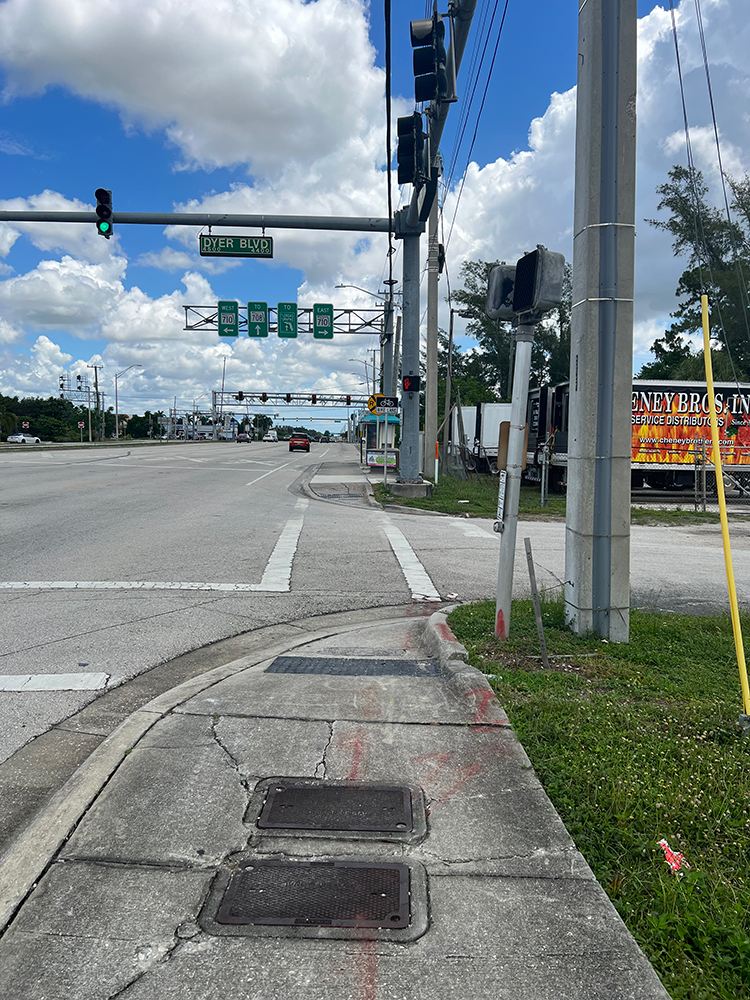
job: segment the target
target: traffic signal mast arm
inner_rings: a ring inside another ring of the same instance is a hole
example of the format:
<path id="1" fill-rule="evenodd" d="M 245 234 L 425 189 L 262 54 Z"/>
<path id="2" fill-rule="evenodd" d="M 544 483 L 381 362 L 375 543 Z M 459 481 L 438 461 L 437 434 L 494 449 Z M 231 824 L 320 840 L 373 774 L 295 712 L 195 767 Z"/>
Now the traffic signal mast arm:
<path id="1" fill-rule="evenodd" d="M 216 391 L 217 404 L 222 402 L 226 407 L 236 401 L 244 404 L 259 405 L 275 405 L 285 404 L 297 406 L 307 406 L 311 405 L 340 407 L 349 406 L 354 408 L 367 406 L 370 397 L 366 394 L 297 393 L 276 393 L 259 391 L 236 390 L 232 391 Z M 314 396 L 315 404 L 311 403 Z"/>

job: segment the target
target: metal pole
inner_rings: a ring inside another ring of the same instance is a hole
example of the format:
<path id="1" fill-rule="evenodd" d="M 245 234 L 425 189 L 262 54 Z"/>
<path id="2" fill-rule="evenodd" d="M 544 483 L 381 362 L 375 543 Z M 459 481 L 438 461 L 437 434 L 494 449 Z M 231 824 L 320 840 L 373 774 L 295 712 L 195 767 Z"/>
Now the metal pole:
<path id="1" fill-rule="evenodd" d="M 566 617 L 578 635 L 593 630 L 612 641 L 629 641 L 630 483 L 635 198 L 636 0 L 588 0 L 579 9 L 577 110 L 572 313 L 565 590 Z"/>
<path id="2" fill-rule="evenodd" d="M 385 303 L 383 340 L 381 341 L 382 353 L 383 377 L 383 391 L 385 395 L 394 395 L 393 382 L 393 311 L 393 301 L 390 297 Z M 392 297 L 393 291 L 391 286 L 390 294 Z"/>
<path id="3" fill-rule="evenodd" d="M 430 213 L 428 230 L 426 359 L 425 408 L 425 469 L 427 469 L 429 458 L 435 454 L 437 441 L 438 409 L 437 391 L 438 387 L 437 362 L 438 349 L 438 200 L 435 196 Z"/>
<path id="4" fill-rule="evenodd" d="M 396 328 L 394 340 L 394 353 L 392 379 L 390 393 L 391 396 L 396 396 L 398 392 L 398 382 L 401 360 L 401 339 L 402 319 L 399 314 L 396 321 Z"/>
<path id="5" fill-rule="evenodd" d="M 88 404 L 88 435 L 89 443 L 92 443 L 92 429 L 91 406 L 91 388 L 87 384 Z"/>
<path id="6" fill-rule="evenodd" d="M 419 272 L 420 264 L 419 234 L 404 236 L 403 243 L 403 342 L 402 376 L 419 376 L 420 346 L 419 332 L 420 316 Z M 419 470 L 419 436 L 420 394 L 416 392 L 402 393 L 402 409 L 403 429 L 402 433 L 399 482 L 418 484 L 422 481 Z"/>
<path id="7" fill-rule="evenodd" d="M 500 476 L 501 489 L 504 485 L 505 495 L 501 523 L 502 538 L 500 547 L 496 607 L 495 635 L 506 640 L 509 634 L 521 474 L 523 461 L 530 366 L 536 319 L 527 314 L 516 330 L 516 353 L 506 471 L 506 477 Z"/>
<path id="8" fill-rule="evenodd" d="M 212 438 L 215 442 L 217 439 L 217 417 L 216 396 L 217 394 L 215 390 L 212 390 Z"/>
<path id="9" fill-rule="evenodd" d="M 115 392 L 115 435 L 116 441 L 119 441 L 119 422 L 118 399 L 118 394 L 117 383 L 118 377 L 116 374 L 114 378 Z"/>
<path id="10" fill-rule="evenodd" d="M 445 402 L 444 411 L 445 415 L 443 431 L 443 474 L 446 474 L 448 459 L 448 451 L 451 402 L 452 357 L 454 322 L 454 310 L 450 309 L 449 328 L 448 353 L 445 395 Z"/>

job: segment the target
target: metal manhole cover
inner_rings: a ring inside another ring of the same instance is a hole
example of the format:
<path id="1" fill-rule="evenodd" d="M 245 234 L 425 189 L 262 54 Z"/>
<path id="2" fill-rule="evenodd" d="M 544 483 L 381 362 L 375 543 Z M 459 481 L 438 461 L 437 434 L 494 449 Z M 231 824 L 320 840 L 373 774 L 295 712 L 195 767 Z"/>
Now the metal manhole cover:
<path id="1" fill-rule="evenodd" d="M 403 660 L 379 658 L 313 657 L 278 656 L 265 670 L 269 673 L 319 674 L 339 676 L 438 676 L 440 672 L 438 661 L 429 659 L 419 660 Z"/>
<path id="2" fill-rule="evenodd" d="M 380 864 L 345 862 L 318 862 L 253 860 L 243 862 L 231 878 L 215 918 L 219 924 L 243 925 L 356 927 L 400 929 L 409 926 L 409 866 L 402 864 Z"/>
<path id="3" fill-rule="evenodd" d="M 342 831 L 411 832 L 413 828 L 412 801 L 410 789 L 402 786 L 385 786 L 370 784 L 329 785 L 279 781 L 271 785 L 262 810 L 256 824 L 259 828 Z"/>

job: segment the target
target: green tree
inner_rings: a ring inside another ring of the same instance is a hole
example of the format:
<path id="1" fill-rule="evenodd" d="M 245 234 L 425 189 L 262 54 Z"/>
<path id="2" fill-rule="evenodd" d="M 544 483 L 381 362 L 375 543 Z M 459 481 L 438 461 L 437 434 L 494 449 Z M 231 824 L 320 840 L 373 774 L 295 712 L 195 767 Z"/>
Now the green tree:
<path id="1" fill-rule="evenodd" d="M 684 372 L 702 371 L 702 351 L 694 355 L 684 337 L 702 334 L 700 294 L 708 295 L 711 312 L 712 333 L 717 342 L 718 354 L 712 350 L 712 357 L 716 356 L 717 377 L 742 379 L 750 369 L 750 321 L 748 311 L 746 276 L 750 271 L 750 178 L 730 182 L 733 194 L 732 206 L 736 221 L 729 221 L 723 211 L 707 204 L 708 190 L 701 172 L 676 165 L 669 172 L 669 181 L 657 187 L 660 200 L 657 209 L 669 214 L 667 218 L 646 220 L 653 226 L 671 234 L 674 254 L 687 259 L 688 266 L 680 277 L 676 291 L 678 306 L 671 315 L 675 321 L 651 346 L 656 360 L 643 366 L 638 376 L 644 378 L 685 378 Z"/>
<path id="2" fill-rule="evenodd" d="M 490 320 L 485 313 L 485 307 L 489 274 L 497 262 L 465 261 L 459 273 L 464 287 L 453 292 L 453 299 L 471 314 L 465 330 L 479 341 L 479 350 L 470 352 L 466 373 L 494 395 L 494 400 L 510 399 L 512 388 L 512 376 L 510 362 L 513 333 L 510 322 Z M 533 346 L 530 373 L 530 386 L 535 387 L 551 381 L 554 385 L 569 378 L 570 328 L 572 301 L 572 267 L 566 263 L 562 302 L 557 308 L 549 312 L 538 325 Z M 464 403 L 464 389 L 461 394 Z M 494 401 L 483 399 L 476 401 Z"/>

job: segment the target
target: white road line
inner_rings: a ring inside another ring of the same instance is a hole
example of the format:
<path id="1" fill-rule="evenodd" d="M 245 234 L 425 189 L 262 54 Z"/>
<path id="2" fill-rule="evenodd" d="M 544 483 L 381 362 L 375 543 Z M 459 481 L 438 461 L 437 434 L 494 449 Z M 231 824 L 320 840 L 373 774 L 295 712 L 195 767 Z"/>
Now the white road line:
<path id="1" fill-rule="evenodd" d="M 269 471 L 260 476 L 246 484 L 247 486 L 251 485 L 272 474 L 277 471 L 286 467 L 291 463 L 288 462 L 283 465 Z"/>
<path id="2" fill-rule="evenodd" d="M 367 481 L 364 475 L 359 475 L 343 473 L 338 475 L 315 475 L 311 481 L 312 484 L 358 482 L 359 483 Z"/>
<path id="3" fill-rule="evenodd" d="M 467 521 L 452 521 L 453 526 L 459 529 L 468 537 L 477 537 L 486 539 L 486 538 L 495 534 L 494 532 L 487 531 Z"/>
<path id="4" fill-rule="evenodd" d="M 441 597 L 423 566 L 416 555 L 403 534 L 388 518 L 384 518 L 381 523 L 385 534 L 400 565 L 405 578 L 414 599 L 433 601 L 440 601 Z"/>
<path id="5" fill-rule="evenodd" d="M 76 673 L 25 675 L 8 675 L 0 676 L 0 691 L 16 692 L 47 691 L 97 690 L 105 687 L 109 678 L 108 674 L 101 672 L 93 673 Z"/>

